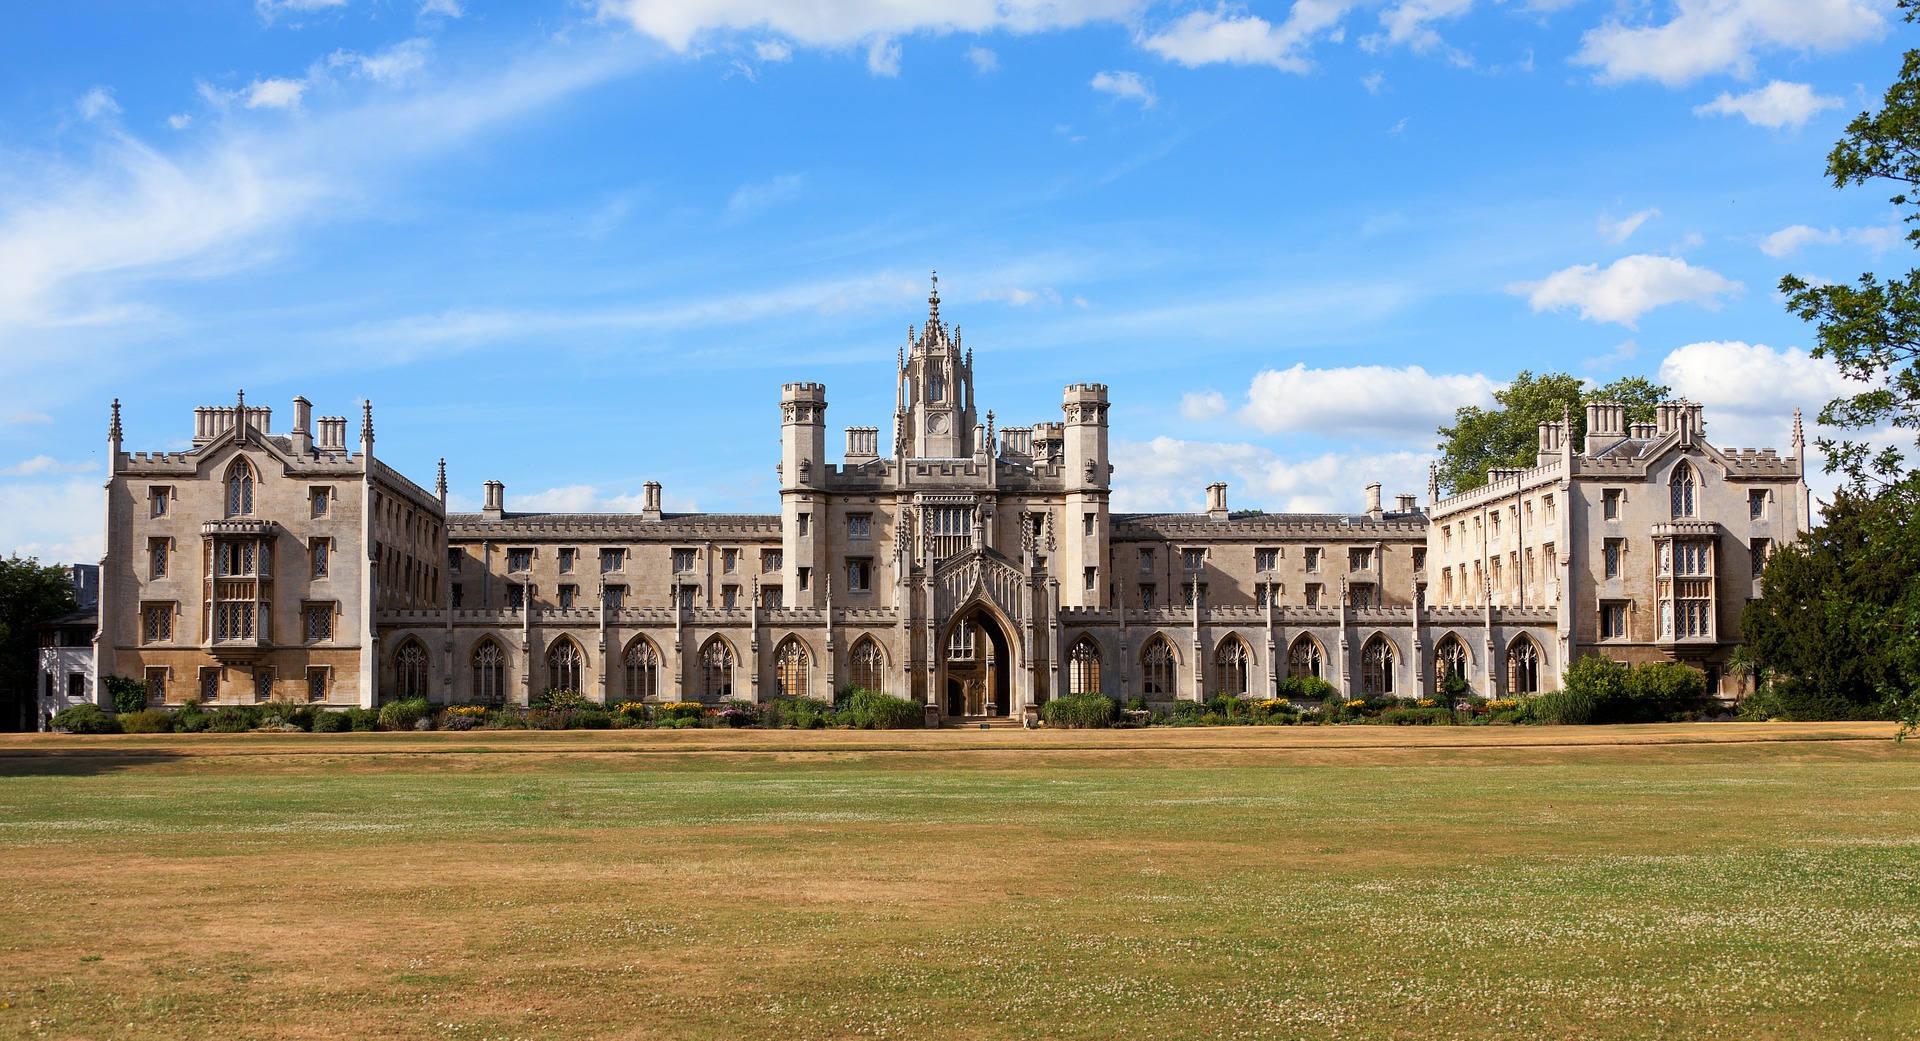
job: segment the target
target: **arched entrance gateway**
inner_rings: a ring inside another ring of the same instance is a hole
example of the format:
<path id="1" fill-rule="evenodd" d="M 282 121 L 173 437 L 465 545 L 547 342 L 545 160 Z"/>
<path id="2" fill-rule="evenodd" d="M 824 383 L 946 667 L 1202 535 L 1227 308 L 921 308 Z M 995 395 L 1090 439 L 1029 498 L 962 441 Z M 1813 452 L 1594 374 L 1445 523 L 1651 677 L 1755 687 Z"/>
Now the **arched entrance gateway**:
<path id="1" fill-rule="evenodd" d="M 942 670 L 939 686 L 942 696 L 941 709 L 947 717 L 1007 716 L 1012 712 L 1012 677 L 1016 664 L 1008 631 L 995 613 L 981 605 L 962 612 L 948 627 L 943 640 Z"/>

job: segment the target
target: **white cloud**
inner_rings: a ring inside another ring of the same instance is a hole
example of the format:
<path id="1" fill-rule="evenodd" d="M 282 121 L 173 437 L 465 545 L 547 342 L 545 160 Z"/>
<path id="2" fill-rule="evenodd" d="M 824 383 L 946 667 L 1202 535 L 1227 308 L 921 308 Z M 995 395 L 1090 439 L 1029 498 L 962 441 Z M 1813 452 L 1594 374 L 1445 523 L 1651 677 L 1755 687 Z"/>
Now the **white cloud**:
<path id="1" fill-rule="evenodd" d="M 880 37 L 871 41 L 868 47 L 866 60 L 868 69 L 873 75 L 891 78 L 898 76 L 901 68 L 902 50 L 899 42 L 885 37 Z"/>
<path id="2" fill-rule="evenodd" d="M 729 199 L 728 212 L 731 217 L 738 218 L 752 215 L 794 196 L 802 189 L 803 177 L 797 174 L 778 176 L 767 182 L 740 186 Z"/>
<path id="3" fill-rule="evenodd" d="M 1584 33 L 1582 47 L 1572 58 L 1573 63 L 1598 67 L 1597 79 L 1614 83 L 1648 79 L 1679 87 L 1703 76 L 1724 73 L 1745 77 L 1752 74 L 1757 52 L 1784 49 L 1836 52 L 1883 35 L 1885 22 L 1874 0 L 1678 0 L 1676 15 L 1667 23 L 1629 26 L 1613 19 Z"/>
<path id="4" fill-rule="evenodd" d="M 753 43 L 756 56 L 759 60 L 767 62 L 783 62 L 791 59 L 792 49 L 791 45 L 781 40 L 764 40 Z"/>
<path id="5" fill-rule="evenodd" d="M 101 528 L 104 495 L 98 479 L 70 478 L 62 482 L 0 481 L 0 555 L 18 554 L 24 557 L 38 557 L 42 563 L 98 562 L 103 552 L 104 538 Z"/>
<path id="6" fill-rule="evenodd" d="M 1707 341 L 1682 346 L 1662 360 L 1658 376 L 1675 394 L 1703 404 L 1709 442 L 1722 447 L 1785 447 L 1789 439 L 1792 411 L 1798 407 L 1811 416 L 1834 397 L 1861 392 L 1866 386 L 1845 379 L 1831 360 L 1815 358 L 1797 348 L 1778 350 L 1762 344 Z"/>
<path id="7" fill-rule="evenodd" d="M 122 109 L 114 99 L 110 88 L 94 87 L 85 93 L 77 102 L 77 108 L 82 118 L 88 120 L 94 120 L 103 116 L 119 114 Z"/>
<path id="8" fill-rule="evenodd" d="M 1032 290 L 1010 285 L 984 288 L 977 295 L 977 300 L 1002 302 L 1015 307 L 1037 306 L 1061 306 L 1061 295 L 1052 287 L 1043 287 Z"/>
<path id="9" fill-rule="evenodd" d="M 1379 71 L 1375 71 L 1360 79 L 1362 84 L 1369 94 L 1378 95 L 1383 88 L 1385 81 L 1384 74 Z"/>
<path id="10" fill-rule="evenodd" d="M 1089 84 L 1097 91 L 1111 94 L 1119 98 L 1137 101 L 1144 107 L 1152 107 L 1158 102 L 1149 82 L 1136 73 L 1129 71 L 1100 71 L 1092 79 Z"/>
<path id="11" fill-rule="evenodd" d="M 1419 53 L 1442 52 L 1452 64 L 1465 66 L 1473 64 L 1471 58 L 1447 44 L 1432 27 L 1432 23 L 1465 15 L 1472 7 L 1475 0 L 1402 0 L 1381 12 L 1380 21 L 1385 33 L 1366 36 L 1360 42 L 1368 51 L 1377 51 L 1387 46 L 1405 45 Z"/>
<path id="12" fill-rule="evenodd" d="M 978 46 L 972 46 L 965 53 L 967 58 L 973 65 L 977 73 L 983 75 L 996 71 L 998 67 L 998 58 L 994 51 Z"/>
<path id="13" fill-rule="evenodd" d="M 757 31 L 775 34 L 808 47 L 845 47 L 874 40 L 918 33 L 1028 33 L 1079 26 L 1094 21 L 1121 21 L 1133 14 L 1141 0 L 837 0 L 833 2 L 794 3 L 783 0 L 598 0 L 599 17 L 622 20 L 678 52 L 690 51 L 699 37 L 731 31 Z"/>
<path id="14" fill-rule="evenodd" d="M 422 0 L 419 7 L 419 14 L 423 16 L 440 16 L 457 19 L 462 18 L 465 13 L 458 0 Z"/>
<path id="15" fill-rule="evenodd" d="M 1265 432 L 1334 430 L 1428 441 L 1439 423 L 1450 418 L 1458 406 L 1491 404 L 1495 382 L 1482 374 L 1431 374 L 1418 365 L 1396 368 L 1374 366 L 1310 369 L 1302 363 L 1283 370 L 1263 370 L 1252 379 L 1239 419 Z"/>
<path id="16" fill-rule="evenodd" d="M 401 42 L 374 55 L 363 55 L 343 50 L 336 51 L 327 61 L 329 68 L 346 68 L 354 75 L 385 84 L 403 84 L 425 67 L 432 50 L 432 42 L 424 38 L 413 38 Z"/>
<path id="17" fill-rule="evenodd" d="M 1658 208 L 1650 208 L 1635 213 L 1625 218 L 1614 220 L 1610 214 L 1603 214 L 1598 218 L 1597 227 L 1600 234 L 1605 241 L 1616 245 L 1623 243 L 1646 221 L 1660 215 Z"/>
<path id="18" fill-rule="evenodd" d="M 1205 485 L 1217 480 L 1227 481 L 1230 508 L 1258 508 L 1273 512 L 1358 512 L 1364 508 L 1366 484 L 1379 480 L 1388 496 L 1404 492 L 1423 493 L 1430 454 L 1412 452 L 1368 453 L 1335 452 L 1309 458 L 1283 458 L 1265 447 L 1243 443 L 1208 443 L 1160 437 L 1148 442 L 1116 441 L 1112 449 L 1117 474 L 1112 506 L 1116 512 L 1196 512 L 1204 508 Z"/>
<path id="19" fill-rule="evenodd" d="M 193 117 L 189 114 L 181 113 L 168 116 L 166 121 L 169 127 L 176 130 L 181 130 L 186 128 L 193 123 Z"/>
<path id="20" fill-rule="evenodd" d="M 1770 257 L 1783 258 L 1808 245 L 1850 243 L 1863 246 L 1877 255 L 1896 244 L 1903 234 L 1897 226 L 1883 226 L 1842 229 L 1833 227 L 1823 230 L 1802 224 L 1796 224 L 1764 236 L 1759 243 L 1760 250 Z"/>
<path id="21" fill-rule="evenodd" d="M 1616 323 L 1635 329 L 1638 317 L 1659 306 L 1689 301 L 1712 310 L 1718 309 L 1720 296 L 1740 293 L 1745 286 L 1707 269 L 1689 265 L 1681 258 L 1641 254 L 1620 258 L 1603 270 L 1594 264 L 1576 265 L 1554 273 L 1540 281 L 1510 283 L 1507 292 L 1527 296 L 1534 312 L 1575 308 L 1583 320 Z"/>
<path id="22" fill-rule="evenodd" d="M 250 109 L 261 108 L 277 108 L 290 109 L 298 106 L 301 97 L 308 85 L 304 80 L 292 80 L 281 77 L 255 81 L 243 91 L 245 107 Z"/>
<path id="23" fill-rule="evenodd" d="M 1628 339 L 1615 347 L 1612 351 L 1602 355 L 1586 359 L 1582 363 L 1583 368 L 1594 370 L 1604 370 L 1637 357 L 1638 345 L 1634 339 Z"/>
<path id="24" fill-rule="evenodd" d="M 9 476 L 14 477 L 86 472 L 95 469 L 97 464 L 91 461 L 84 461 L 77 463 L 62 463 L 50 455 L 39 455 L 8 467 L 0 468 L 0 476 Z"/>
<path id="25" fill-rule="evenodd" d="M 1169 60 L 1191 67 L 1216 63 L 1267 65 L 1287 71 L 1305 73 L 1312 65 L 1305 52 L 1317 37 L 1338 39 L 1340 19 L 1356 4 L 1351 0 L 1296 0 L 1286 19 L 1277 26 L 1256 15 L 1231 13 L 1224 4 L 1210 11 L 1192 11 L 1152 35 L 1140 39 L 1139 44 Z"/>
<path id="26" fill-rule="evenodd" d="M 1839 107 L 1843 104 L 1841 98 L 1817 95 L 1809 84 L 1784 82 L 1775 79 L 1764 87 L 1736 96 L 1724 91 L 1712 102 L 1697 106 L 1693 110 L 1697 116 L 1718 115 L 1740 115 L 1751 124 L 1776 129 L 1790 127 L 1797 130 L 1818 112 Z"/>
<path id="27" fill-rule="evenodd" d="M 311 13 L 328 9 L 345 6 L 349 0 L 255 0 L 256 11 L 263 20 L 270 23 L 279 15 L 287 13 Z"/>
<path id="28" fill-rule="evenodd" d="M 1190 392 L 1182 396 L 1180 412 L 1183 417 L 1195 421 L 1207 421 L 1221 417 L 1227 413 L 1229 406 L 1223 394 L 1213 389 L 1202 392 Z"/>
<path id="29" fill-rule="evenodd" d="M 47 413 L 35 411 L 23 411 L 11 414 L 4 421 L 6 425 L 27 424 L 49 424 L 53 422 L 53 417 Z"/>

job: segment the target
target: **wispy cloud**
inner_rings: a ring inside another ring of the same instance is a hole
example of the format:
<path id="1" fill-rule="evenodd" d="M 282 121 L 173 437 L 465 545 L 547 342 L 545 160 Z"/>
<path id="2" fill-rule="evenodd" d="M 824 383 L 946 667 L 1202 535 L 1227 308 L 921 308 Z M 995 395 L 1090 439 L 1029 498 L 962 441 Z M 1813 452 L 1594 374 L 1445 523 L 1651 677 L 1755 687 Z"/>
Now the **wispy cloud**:
<path id="1" fill-rule="evenodd" d="M 1817 95 L 1809 84 L 1791 83 L 1775 80 L 1764 87 L 1736 96 L 1724 91 L 1711 102 L 1698 106 L 1693 110 L 1696 115 L 1738 115 L 1751 124 L 1774 129 L 1789 128 L 1798 129 L 1819 112 L 1842 107 L 1842 98 Z"/>
<path id="2" fill-rule="evenodd" d="M 1660 215 L 1660 210 L 1656 208 L 1649 208 L 1616 220 L 1609 214 L 1604 213 L 1597 219 L 1597 228 L 1602 238 L 1609 243 L 1617 245 L 1623 243 L 1647 221 Z"/>
<path id="3" fill-rule="evenodd" d="M 803 176 L 798 174 L 776 176 L 767 182 L 745 185 L 736 189 L 729 199 L 727 211 L 730 219 L 742 219 L 760 212 L 797 195 L 802 190 Z"/>
<path id="4" fill-rule="evenodd" d="M 1090 85 L 1094 90 L 1123 99 L 1137 102 L 1143 107 L 1150 108 L 1155 106 L 1158 100 L 1149 82 L 1137 73 L 1129 71 L 1100 71 L 1092 78 Z"/>

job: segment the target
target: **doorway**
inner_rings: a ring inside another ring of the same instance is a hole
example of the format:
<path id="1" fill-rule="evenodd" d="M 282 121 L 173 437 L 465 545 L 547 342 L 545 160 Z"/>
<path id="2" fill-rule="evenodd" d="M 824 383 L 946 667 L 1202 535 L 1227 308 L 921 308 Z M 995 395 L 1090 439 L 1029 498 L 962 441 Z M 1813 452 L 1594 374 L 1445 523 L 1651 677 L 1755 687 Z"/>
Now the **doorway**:
<path id="1" fill-rule="evenodd" d="M 944 659 L 944 713 L 950 717 L 987 716 L 1008 716 L 1011 711 L 1011 676 L 1014 665 L 1006 632 L 994 615 L 981 607 L 959 616 L 948 630 Z"/>

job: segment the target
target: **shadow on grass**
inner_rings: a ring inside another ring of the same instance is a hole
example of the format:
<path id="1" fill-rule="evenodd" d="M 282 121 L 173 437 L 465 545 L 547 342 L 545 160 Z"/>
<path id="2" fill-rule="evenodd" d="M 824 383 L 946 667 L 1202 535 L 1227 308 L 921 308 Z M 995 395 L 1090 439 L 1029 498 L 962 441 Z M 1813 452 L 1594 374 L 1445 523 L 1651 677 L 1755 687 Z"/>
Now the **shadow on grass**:
<path id="1" fill-rule="evenodd" d="M 51 776 L 94 776 L 135 770 L 183 758 L 180 753 L 165 749 L 142 750 L 118 747 L 100 749 L 70 748 L 35 750 L 0 750 L 0 777 Z"/>

